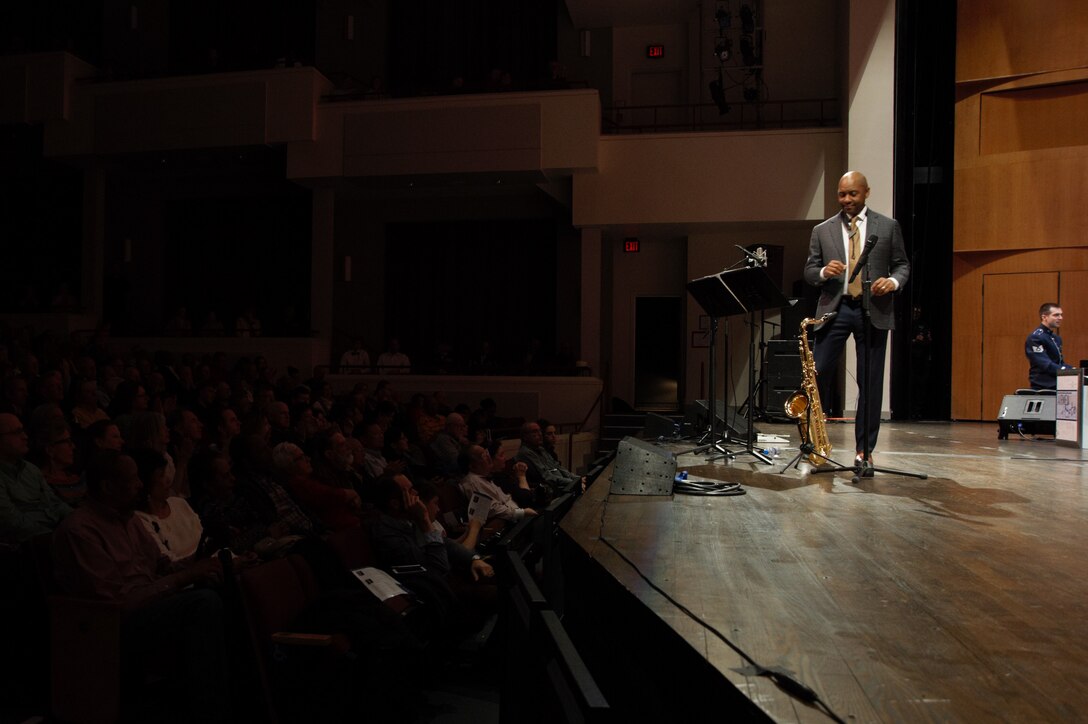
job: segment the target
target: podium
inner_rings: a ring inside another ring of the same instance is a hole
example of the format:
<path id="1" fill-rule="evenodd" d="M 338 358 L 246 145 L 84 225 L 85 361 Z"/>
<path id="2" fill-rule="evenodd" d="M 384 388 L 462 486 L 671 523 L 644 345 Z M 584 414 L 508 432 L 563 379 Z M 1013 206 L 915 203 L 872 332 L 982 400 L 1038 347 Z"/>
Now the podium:
<path id="1" fill-rule="evenodd" d="M 1088 448 L 1088 396 L 1088 390 L 1084 383 L 1085 370 L 1078 368 L 1057 371 L 1057 380 L 1055 422 L 1055 441 L 1059 445 L 1084 449 Z"/>

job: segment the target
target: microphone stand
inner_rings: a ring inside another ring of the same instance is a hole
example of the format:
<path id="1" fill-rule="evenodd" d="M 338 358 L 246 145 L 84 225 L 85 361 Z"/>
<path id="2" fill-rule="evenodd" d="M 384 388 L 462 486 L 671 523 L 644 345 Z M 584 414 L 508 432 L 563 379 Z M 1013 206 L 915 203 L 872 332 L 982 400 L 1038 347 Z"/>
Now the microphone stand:
<path id="1" fill-rule="evenodd" d="M 847 285 L 861 272 L 862 276 L 862 323 L 865 334 L 863 349 L 863 357 L 865 373 L 861 382 L 865 403 L 862 415 L 864 434 L 863 448 L 864 460 L 852 466 L 855 472 L 851 483 L 858 484 L 862 478 L 873 478 L 876 471 L 923 479 L 927 479 L 927 474 L 910 472 L 887 468 L 879 468 L 872 465 L 870 459 L 872 451 L 869 440 L 872 361 L 871 357 L 873 330 L 871 319 L 871 287 L 872 283 L 869 256 L 877 241 L 875 233 L 869 237 Z"/>

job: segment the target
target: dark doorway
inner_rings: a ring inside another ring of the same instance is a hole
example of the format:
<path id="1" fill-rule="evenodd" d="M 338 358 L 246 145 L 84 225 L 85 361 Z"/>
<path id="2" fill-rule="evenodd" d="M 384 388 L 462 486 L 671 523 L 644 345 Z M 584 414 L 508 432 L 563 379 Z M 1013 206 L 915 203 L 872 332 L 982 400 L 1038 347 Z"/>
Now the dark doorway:
<path id="1" fill-rule="evenodd" d="M 682 335 L 682 301 L 680 297 L 640 297 L 636 299 L 635 322 L 635 407 L 641 410 L 676 411 L 679 407 L 679 384 L 681 365 Z"/>

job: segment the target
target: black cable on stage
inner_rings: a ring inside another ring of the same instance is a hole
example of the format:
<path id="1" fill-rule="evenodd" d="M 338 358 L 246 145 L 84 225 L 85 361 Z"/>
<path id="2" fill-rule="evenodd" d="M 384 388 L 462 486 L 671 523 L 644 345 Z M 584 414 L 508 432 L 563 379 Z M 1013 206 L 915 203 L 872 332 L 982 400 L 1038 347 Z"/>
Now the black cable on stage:
<path id="1" fill-rule="evenodd" d="M 779 688 L 792 697 L 819 710 L 837 724 L 847 724 L 820 697 L 815 691 L 798 681 L 786 672 L 770 669 L 761 665 L 719 631 L 674 598 L 646 576 L 639 567 L 604 536 L 604 525 L 609 495 L 603 499 L 598 539 L 626 563 L 649 586 L 685 615 L 708 631 L 725 644 L 751 666 L 755 675 L 767 678 Z"/>
<path id="2" fill-rule="evenodd" d="M 727 483 L 714 481 L 674 480 L 673 494 L 704 496 L 733 496 L 746 494 L 745 490 L 737 483 Z"/>

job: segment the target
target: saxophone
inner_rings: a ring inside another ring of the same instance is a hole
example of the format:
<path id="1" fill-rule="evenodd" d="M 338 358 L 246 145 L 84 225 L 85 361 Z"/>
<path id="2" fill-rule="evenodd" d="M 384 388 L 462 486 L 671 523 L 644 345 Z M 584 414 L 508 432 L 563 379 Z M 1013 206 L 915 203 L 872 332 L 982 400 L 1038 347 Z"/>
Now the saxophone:
<path id="1" fill-rule="evenodd" d="M 824 315 L 820 318 L 806 318 L 800 324 L 800 335 L 799 346 L 802 363 L 802 387 L 786 401 L 784 407 L 786 415 L 797 420 L 802 444 L 808 443 L 813 448 L 807 459 L 815 466 L 819 466 L 826 462 L 823 458 L 830 457 L 832 447 L 827 436 L 826 419 L 822 409 L 816 378 L 817 374 L 813 356 L 808 344 L 807 329 L 810 325 L 822 324 L 834 316 L 833 312 Z"/>

